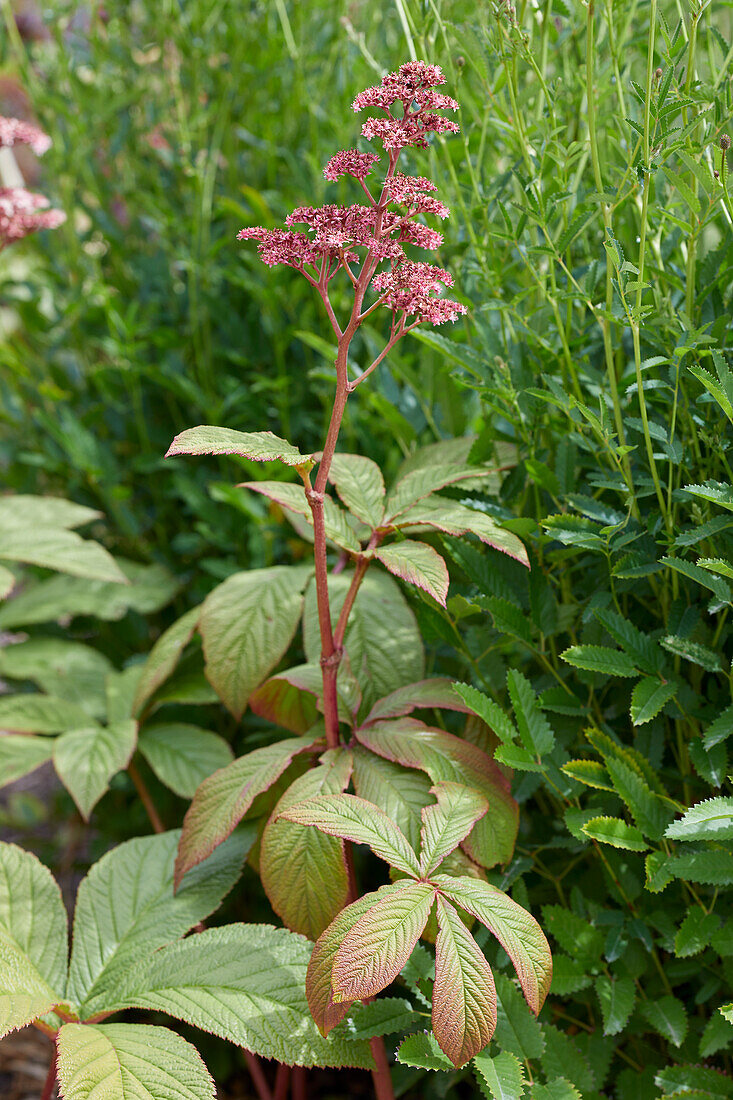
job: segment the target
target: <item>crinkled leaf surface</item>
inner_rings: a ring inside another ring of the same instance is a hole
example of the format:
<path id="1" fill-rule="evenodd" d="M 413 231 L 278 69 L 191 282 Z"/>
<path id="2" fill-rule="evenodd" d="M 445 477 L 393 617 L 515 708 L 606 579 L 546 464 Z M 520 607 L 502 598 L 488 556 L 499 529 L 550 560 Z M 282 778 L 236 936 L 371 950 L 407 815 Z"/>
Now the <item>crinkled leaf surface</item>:
<path id="1" fill-rule="evenodd" d="M 107 727 L 91 727 L 67 731 L 55 741 L 53 756 L 55 768 L 60 778 L 71 794 L 84 819 L 88 820 L 93 808 L 106 791 L 113 776 L 127 766 L 136 747 L 137 735 L 137 724 L 133 719 L 115 723 Z"/>
<path id="2" fill-rule="evenodd" d="M 395 524 L 401 528 L 428 527 L 457 537 L 468 533 L 476 535 L 481 541 L 527 565 L 529 564 L 525 547 L 517 536 L 504 529 L 489 515 L 450 499 L 438 496 L 428 496 L 401 513 Z"/>
<path id="3" fill-rule="evenodd" d="M 291 931 L 266 925 L 236 924 L 210 929 L 164 948 L 122 975 L 113 992 L 115 1005 L 147 1008 L 168 1013 L 256 1053 L 292 1065 L 315 1066 L 357 1066 L 370 1068 L 373 1064 L 367 1043 L 320 1035 L 309 1012 L 305 994 L 305 977 L 313 944 Z"/>
<path id="4" fill-rule="evenodd" d="M 684 841 L 715 840 L 727 840 L 733 838 L 733 797 L 716 797 L 698 803 L 688 809 L 682 817 L 669 825 L 665 833 L 665 837 Z"/>
<path id="5" fill-rule="evenodd" d="M 422 809 L 433 802 L 430 779 L 422 772 L 402 767 L 357 745 L 354 749 L 354 787 L 359 796 L 379 806 L 404 834 L 413 850 L 419 850 Z"/>
<path id="6" fill-rule="evenodd" d="M 0 676 L 32 680 L 42 691 L 77 705 L 95 720 L 103 717 L 105 712 L 104 678 L 113 669 L 110 660 L 90 646 L 58 638 L 32 638 L 27 641 L 6 646 L 0 650 Z"/>
<path id="7" fill-rule="evenodd" d="M 88 725 L 90 721 L 88 713 L 80 706 L 64 699 L 49 695 L 30 693 L 0 696 L 0 729 L 15 732 L 49 734 L 54 734 Z"/>
<path id="8" fill-rule="evenodd" d="M 454 682 L 447 678 L 436 677 L 418 682 L 396 690 L 374 704 L 363 724 L 365 725 L 380 719 L 405 716 L 419 708 L 429 708 L 446 709 L 470 714 L 471 709 L 456 692 Z"/>
<path id="9" fill-rule="evenodd" d="M 449 1071 L 455 1068 L 448 1057 L 444 1054 L 432 1032 L 421 1031 L 406 1038 L 400 1045 L 397 1052 L 398 1063 L 416 1068 L 434 1071 Z"/>
<path id="10" fill-rule="evenodd" d="M 309 526 L 313 526 L 312 513 L 303 486 L 277 481 L 253 481 L 241 483 L 238 487 L 248 489 L 266 496 L 288 511 L 304 517 Z M 357 553 L 360 548 L 360 544 L 349 523 L 346 514 L 330 496 L 324 495 L 324 525 L 326 536 L 339 547 Z"/>
<path id="11" fill-rule="evenodd" d="M 57 1041 L 58 1056 L 57 1069 L 63 1100 L 215 1100 L 216 1093 L 213 1081 L 198 1051 L 181 1036 L 166 1028 L 157 1026 L 122 1023 L 97 1025 L 67 1024 L 60 1029 Z"/>
<path id="12" fill-rule="evenodd" d="M 380 547 L 374 551 L 374 556 L 395 576 L 424 590 L 443 606 L 445 606 L 449 583 L 449 574 L 444 560 L 430 545 L 411 539 L 404 539 L 403 541 Z"/>
<path id="13" fill-rule="evenodd" d="M 260 878 L 273 908 L 289 929 L 316 940 L 346 903 L 348 896 L 348 878 L 342 841 L 317 829 L 297 824 L 281 815 L 296 805 L 317 795 L 342 791 L 349 781 L 352 765 L 351 754 L 347 749 L 341 748 L 324 753 L 319 764 L 294 781 L 279 801 L 262 836 L 259 863 Z"/>
<path id="14" fill-rule="evenodd" d="M 442 781 L 430 789 L 437 802 L 422 809 L 421 850 L 420 866 L 423 875 L 428 875 L 437 868 L 444 858 L 464 840 L 476 823 L 489 809 L 488 801 L 477 791 L 457 783 Z"/>
<path id="15" fill-rule="evenodd" d="M 11 1031 L 23 1028 L 35 1019 L 46 1014 L 62 1000 L 62 996 L 47 984 L 29 958 L 1 926 L 0 929 L 0 1039 Z"/>
<path id="16" fill-rule="evenodd" d="M 384 514 L 385 485 L 380 469 L 374 461 L 365 456 L 354 454 L 338 453 L 333 456 L 329 472 L 329 478 L 345 506 L 358 518 L 374 529 L 380 524 Z"/>
<path id="17" fill-rule="evenodd" d="M 434 1033 L 440 1046 L 457 1068 L 487 1047 L 496 1027 L 496 992 L 492 973 L 488 963 L 454 907 L 439 896 L 437 906 L 438 934 L 436 940 L 435 984 L 433 990 L 432 1023 Z"/>
<path id="18" fill-rule="evenodd" d="M 67 916 L 58 885 L 49 871 L 35 856 L 12 844 L 0 842 L 0 928 L 28 958 L 43 980 L 59 994 L 63 994 L 66 982 L 68 945 Z"/>
<path id="19" fill-rule="evenodd" d="M 177 894 L 173 892 L 173 872 L 180 830 L 126 841 L 101 858 L 92 868 L 79 887 L 74 920 L 74 938 L 67 990 L 69 998 L 81 1006 L 83 1019 L 103 1009 L 106 989 L 136 962 L 179 938 L 217 909 L 221 901 L 240 876 L 244 859 L 256 836 L 255 826 L 249 826 L 236 833 L 204 862 L 187 874 Z"/>
<path id="20" fill-rule="evenodd" d="M 198 786 L 215 771 L 229 764 L 233 759 L 233 753 L 229 744 L 220 736 L 195 726 L 183 723 L 159 723 L 145 727 L 139 736 L 138 749 L 159 779 L 174 792 L 184 798 L 192 799 Z"/>
<path id="21" fill-rule="evenodd" d="M 302 592 L 311 571 L 308 566 L 277 566 L 269 569 L 250 570 L 234 574 L 213 590 L 202 605 L 198 626 L 203 642 L 207 678 L 231 712 L 238 718 L 243 713 L 250 695 L 280 660 L 290 644 L 301 616 L 303 604 Z"/>
<path id="22" fill-rule="evenodd" d="M 30 524 L 28 526 L 8 527 L 0 526 L 0 558 L 50 569 L 87 579 L 125 584 L 127 580 L 115 560 L 103 546 L 91 540 L 85 540 L 74 531 L 52 527 L 40 527 Z"/>
<path id="23" fill-rule="evenodd" d="M 285 770 L 296 755 L 312 747 L 316 739 L 311 734 L 298 738 L 291 738 L 257 749 L 215 772 L 200 785 L 185 816 L 176 864 L 175 881 L 177 887 L 185 873 L 202 861 L 229 836 L 252 804 L 256 796 L 269 789 Z"/>
<path id="24" fill-rule="evenodd" d="M 432 880 L 442 893 L 457 905 L 473 915 L 493 933 L 502 945 L 513 963 L 528 1004 L 534 1013 L 538 1014 L 549 991 L 552 977 L 552 963 L 550 949 L 546 938 L 535 918 L 501 891 L 486 882 L 466 876 L 452 878 L 441 875 L 433 875 Z"/>
<path id="25" fill-rule="evenodd" d="M 196 607 L 187 612 L 160 635 L 150 652 L 142 670 L 137 686 L 133 709 L 134 716 L 138 716 L 153 694 L 170 675 L 176 666 L 184 649 L 192 638 L 200 613 L 200 608 Z"/>
<path id="26" fill-rule="evenodd" d="M 493 1057 L 486 1052 L 479 1053 L 474 1059 L 474 1066 L 479 1079 L 489 1091 L 485 1094 L 495 1100 L 519 1100 L 523 1095 L 523 1088 L 525 1080 L 523 1068 L 520 1062 L 516 1056 L 507 1051 L 503 1051 Z"/>
<path id="27" fill-rule="evenodd" d="M 291 444 L 268 431 L 247 432 L 211 425 L 201 425 L 184 430 L 175 437 L 165 457 L 180 455 L 197 455 L 210 454 L 214 455 L 235 454 L 256 461 L 280 461 L 289 466 L 312 465 L 310 456 L 303 455 Z"/>
<path id="28" fill-rule="evenodd" d="M 418 502 L 447 486 L 484 478 L 488 472 L 478 467 L 470 467 L 460 463 L 442 460 L 433 465 L 420 466 L 410 470 L 399 479 L 389 493 L 385 506 L 387 522 L 392 522 L 398 517 L 402 517 L 406 511 Z"/>

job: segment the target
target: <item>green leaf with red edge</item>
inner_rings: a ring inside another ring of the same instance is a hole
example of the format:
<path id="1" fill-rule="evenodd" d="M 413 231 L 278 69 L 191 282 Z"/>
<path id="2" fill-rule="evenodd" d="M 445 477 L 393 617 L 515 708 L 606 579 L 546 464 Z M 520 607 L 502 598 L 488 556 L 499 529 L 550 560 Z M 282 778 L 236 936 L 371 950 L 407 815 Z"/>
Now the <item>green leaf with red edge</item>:
<path id="1" fill-rule="evenodd" d="M 333 456 L 329 472 L 329 480 L 334 486 L 343 503 L 350 512 L 372 528 L 379 526 L 384 514 L 385 485 L 379 466 L 371 459 L 365 456 L 354 454 L 337 453 Z"/>
<path id="2" fill-rule="evenodd" d="M 133 707 L 133 716 L 137 717 L 145 705 L 155 692 L 174 670 L 184 649 L 192 638 L 200 613 L 200 608 L 196 607 L 190 610 L 163 632 L 154 644 L 142 669 L 137 686 Z"/>
<path id="3" fill-rule="evenodd" d="M 489 515 L 455 501 L 438 496 L 430 496 L 419 501 L 398 516 L 393 525 L 402 530 L 416 528 L 421 531 L 426 527 L 454 536 L 461 536 L 468 533 L 476 535 L 481 541 L 529 566 L 526 548 L 517 536 L 503 528 Z"/>
<path id="4" fill-rule="evenodd" d="M 12 1031 L 24 1028 L 35 1019 L 46 1014 L 64 999 L 62 994 L 53 990 L 44 979 L 26 953 L 0 924 L 0 1040 Z"/>
<path id="5" fill-rule="evenodd" d="M 431 781 L 424 773 L 403 767 L 371 752 L 359 745 L 353 745 L 354 773 L 353 781 L 356 794 L 378 806 L 401 829 L 414 851 L 419 849 L 422 809 L 431 803 L 432 797 L 430 793 Z"/>
<path id="6" fill-rule="evenodd" d="M 440 1047 L 456 1067 L 460 1067 L 487 1046 L 495 1030 L 497 1018 L 496 992 L 492 973 L 488 963 L 454 907 L 439 895 L 437 903 L 438 935 L 436 941 L 436 975 L 433 991 L 432 1028 Z"/>
<path id="7" fill-rule="evenodd" d="M 374 555 L 391 573 L 404 581 L 424 590 L 443 606 L 445 606 L 449 583 L 449 577 L 444 559 L 428 544 L 409 539 L 379 548 L 374 551 Z"/>
<path id="8" fill-rule="evenodd" d="M 487 476 L 487 470 L 477 467 L 472 467 L 448 461 L 444 461 L 411 470 L 398 480 L 391 490 L 385 504 L 386 524 L 390 524 L 418 502 L 445 487 L 459 483 L 483 479 Z"/>
<path id="9" fill-rule="evenodd" d="M 200 785 L 185 816 L 175 869 L 175 887 L 179 886 L 184 874 L 203 860 L 229 836 L 250 807 L 256 796 L 269 789 L 289 765 L 295 756 L 310 749 L 317 743 L 313 736 L 305 735 L 299 738 L 289 738 L 253 751 L 214 773 Z"/>
<path id="10" fill-rule="evenodd" d="M 445 857 L 459 845 L 471 831 L 475 824 L 490 808 L 486 798 L 476 790 L 451 781 L 439 781 L 430 791 L 436 798 L 436 803 L 425 807 L 422 811 L 421 848 L 420 868 L 423 876 L 428 876 L 438 867 Z"/>
<path id="11" fill-rule="evenodd" d="M 287 466 L 312 468 L 313 464 L 311 456 L 302 454 L 291 444 L 268 431 L 247 432 L 211 425 L 201 425 L 184 430 L 175 437 L 167 452 L 165 457 L 184 455 L 219 455 L 234 454 L 256 461 L 281 461 Z"/>
<path id="12" fill-rule="evenodd" d="M 301 616 L 303 607 L 303 590 L 312 571 L 309 566 L 279 566 L 271 568 L 246 571 L 233 574 L 211 592 L 202 605 L 198 628 L 202 636 L 207 678 L 234 716 L 241 717 L 250 696 L 282 657 L 290 645 Z"/>
<path id="13" fill-rule="evenodd" d="M 312 513 L 302 485 L 273 481 L 242 482 L 236 487 L 248 489 L 266 496 L 285 509 L 301 515 L 312 525 Z M 324 523 L 326 535 L 330 540 L 340 547 L 355 553 L 360 550 L 360 544 L 348 523 L 345 513 L 331 497 L 324 496 Z"/>
<path id="14" fill-rule="evenodd" d="M 296 733 L 306 732 L 314 723 L 322 706 L 323 683 L 320 663 L 302 664 L 279 672 L 264 682 L 250 697 L 249 704 L 253 712 L 282 727 Z M 350 673 L 347 661 L 342 661 L 338 673 L 338 699 L 339 719 L 349 725 L 354 724 L 354 712 L 358 709 L 361 699 L 360 687 Z"/>
<path id="15" fill-rule="evenodd" d="M 358 920 L 344 938 L 335 955 L 332 974 L 333 1000 L 347 999 L 351 1001 L 376 995 L 395 979 L 407 961 L 428 919 L 436 894 L 435 888 L 430 884 L 422 882 L 410 882 L 398 890 L 377 900 Z"/>
<path id="16" fill-rule="evenodd" d="M 319 764 L 294 781 L 279 801 L 263 833 L 259 861 L 260 878 L 272 907 L 288 928 L 315 941 L 347 902 L 349 887 L 343 840 L 325 834 L 321 831 L 291 822 L 281 815 L 292 806 L 319 794 L 341 792 L 348 785 L 352 769 L 352 755 L 345 747 L 328 751 L 322 756 Z"/>
<path id="17" fill-rule="evenodd" d="M 552 977 L 552 960 L 548 942 L 535 918 L 500 890 L 486 882 L 466 876 L 453 878 L 436 874 L 431 878 L 442 894 L 483 923 L 499 941 L 513 963 L 528 1005 L 534 1013 L 538 1014 L 549 991 Z"/>
<path id="18" fill-rule="evenodd" d="M 3 787 L 30 773 L 52 758 L 54 742 L 53 738 L 48 738 L 22 734 L 4 734 L 0 739 L 0 787 Z"/>
<path id="19" fill-rule="evenodd" d="M 354 1001 L 345 999 L 334 1003 L 332 985 L 332 971 L 336 953 L 346 935 L 377 900 L 401 891 L 404 887 L 404 882 L 382 886 L 379 890 L 368 893 L 342 910 L 334 919 L 317 940 L 310 959 L 305 983 L 306 995 L 311 1014 L 318 1028 L 325 1037 L 347 1015 Z"/>
<path id="20" fill-rule="evenodd" d="M 416 856 L 403 834 L 384 812 L 375 805 L 357 796 L 346 794 L 322 794 L 295 805 L 291 805 L 280 815 L 287 820 L 306 826 L 314 826 L 329 835 L 343 838 L 350 841 L 369 845 L 375 854 L 397 869 L 417 878 L 420 874 L 420 867 Z"/>
<path id="21" fill-rule="evenodd" d="M 474 827 L 461 846 L 474 861 L 487 868 L 508 861 L 513 853 L 518 827 L 518 806 L 510 794 L 508 782 L 494 761 L 479 748 L 449 733 L 429 727 L 414 719 L 403 718 L 393 721 L 377 722 L 354 731 L 357 739 L 367 748 L 393 762 L 425 771 L 434 783 L 445 780 L 461 783 L 480 792 L 489 802 L 490 810 Z"/>
<path id="22" fill-rule="evenodd" d="M 447 678 L 437 677 L 416 682 L 398 689 L 376 702 L 363 722 L 364 726 L 381 719 L 406 716 L 416 709 L 445 709 L 470 714 L 472 710 L 454 690 L 454 682 Z"/>
<path id="23" fill-rule="evenodd" d="M 137 739 L 137 724 L 133 719 L 114 723 L 107 727 L 91 726 L 66 732 L 55 740 L 53 755 L 56 772 L 72 796 L 84 820 L 88 821 L 94 807 L 107 790 L 114 775 L 126 768 L 136 747 Z"/>

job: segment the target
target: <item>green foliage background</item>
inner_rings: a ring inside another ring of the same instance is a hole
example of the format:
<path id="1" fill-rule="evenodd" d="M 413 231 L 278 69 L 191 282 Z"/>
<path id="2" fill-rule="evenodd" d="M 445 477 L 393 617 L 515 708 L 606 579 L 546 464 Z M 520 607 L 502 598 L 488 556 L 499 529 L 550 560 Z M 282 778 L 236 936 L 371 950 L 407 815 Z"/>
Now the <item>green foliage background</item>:
<path id="1" fill-rule="evenodd" d="M 461 136 L 413 158 L 410 169 L 433 178 L 453 211 L 440 257 L 471 312 L 464 326 L 422 333 L 403 344 L 350 405 L 342 448 L 370 454 L 391 472 L 416 443 L 476 431 L 476 458 L 515 448 L 498 493 L 473 500 L 527 540 L 532 573 L 479 545 L 443 541 L 453 567 L 448 612 L 412 596 L 435 673 L 453 675 L 486 693 L 485 714 L 500 737 L 499 758 L 513 766 L 522 815 L 516 858 L 495 880 L 542 921 L 555 951 L 556 977 L 540 1030 L 509 1001 L 496 1041 L 540 1080 L 566 1077 L 577 1092 L 535 1094 L 644 1100 L 668 1095 L 729 1096 L 733 1026 L 716 1010 L 731 998 L 733 827 L 663 834 L 683 808 L 730 792 L 726 738 L 732 733 L 730 613 L 733 572 L 733 479 L 727 454 L 733 420 L 730 325 L 733 284 L 733 213 L 719 141 L 732 130 L 730 6 L 627 2 L 507 4 L 398 0 L 394 3 L 107 3 L 104 22 L 54 0 L 48 41 L 24 46 L 13 31 L 3 0 L 8 32 L 0 41 L 5 71 L 20 78 L 55 146 L 43 161 L 43 188 L 71 215 L 65 227 L 5 254 L 1 270 L 0 458 L 7 489 L 60 494 L 104 510 L 108 523 L 94 532 L 115 553 L 174 573 L 169 602 L 127 612 L 118 624 L 74 617 L 70 635 L 91 639 L 119 666 L 147 650 L 159 631 L 233 570 L 299 557 L 303 548 L 265 504 L 232 491 L 231 461 L 162 462 L 174 432 L 199 422 L 277 431 L 305 449 L 318 447 L 333 379 L 328 329 L 306 284 L 287 269 L 269 270 L 233 238 L 242 224 L 276 225 L 297 204 L 354 198 L 320 174 L 332 151 L 355 145 L 359 125 L 349 108 L 354 93 L 412 55 L 443 65 L 460 111 Z M 497 1095 L 487 1078 L 403 1070 L 399 1085 L 412 1096 Z M 219 708 L 210 707 L 210 726 L 251 747 L 264 735 L 251 718 L 235 733 Z M 129 835 L 110 819 L 133 799 L 125 779 L 107 797 L 103 834 Z M 647 64 L 651 13 L 655 12 L 655 49 Z M 716 1073 L 676 1068 L 702 1064 Z M 146 828 L 133 814 L 130 833 Z"/>

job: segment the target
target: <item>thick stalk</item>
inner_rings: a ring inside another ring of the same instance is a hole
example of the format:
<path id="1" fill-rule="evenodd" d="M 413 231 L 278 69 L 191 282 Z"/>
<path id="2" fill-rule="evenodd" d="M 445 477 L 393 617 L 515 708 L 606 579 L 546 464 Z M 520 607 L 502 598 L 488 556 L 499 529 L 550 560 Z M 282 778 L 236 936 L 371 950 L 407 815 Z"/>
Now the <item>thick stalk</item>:
<path id="1" fill-rule="evenodd" d="M 55 1045 L 51 1062 L 41 1095 L 40 1100 L 51 1100 L 55 1092 L 57 1076 L 57 1053 Z"/>
<path id="2" fill-rule="evenodd" d="M 292 1071 L 292 1100 L 306 1100 L 307 1094 L 307 1085 L 306 1070 L 302 1067 L 294 1067 Z"/>
<path id="3" fill-rule="evenodd" d="M 256 1055 L 249 1051 L 245 1050 L 244 1053 L 250 1075 L 259 1099 L 260 1100 L 273 1100 L 272 1094 L 267 1082 L 259 1061 Z"/>
<path id="4" fill-rule="evenodd" d="M 134 762 L 131 762 L 127 767 L 128 774 L 134 785 L 146 811 L 152 827 L 155 833 L 162 833 L 166 831 L 163 823 L 159 815 L 152 798 Z"/>
<path id="5" fill-rule="evenodd" d="M 273 1100 L 287 1100 L 291 1076 L 291 1067 L 281 1064 L 277 1070 L 273 1096 Z"/>
<path id="6" fill-rule="evenodd" d="M 394 1100 L 394 1094 L 389 1066 L 383 1038 L 375 1038 L 370 1040 L 370 1048 L 377 1067 L 372 1072 L 376 1100 Z"/>

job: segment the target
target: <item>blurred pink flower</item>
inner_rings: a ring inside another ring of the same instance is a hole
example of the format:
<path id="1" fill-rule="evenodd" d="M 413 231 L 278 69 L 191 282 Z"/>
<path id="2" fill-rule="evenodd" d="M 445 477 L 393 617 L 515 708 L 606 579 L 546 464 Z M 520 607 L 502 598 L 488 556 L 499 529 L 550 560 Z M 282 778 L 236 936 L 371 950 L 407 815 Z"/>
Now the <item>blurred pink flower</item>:
<path id="1" fill-rule="evenodd" d="M 49 149 L 52 143 L 50 137 L 35 125 L 15 118 L 0 116 L 0 147 L 12 147 L 16 144 L 28 144 L 36 155 L 41 156 Z"/>
<path id="2" fill-rule="evenodd" d="M 61 210 L 50 208 L 48 201 L 44 196 L 19 188 L 0 188 L 0 249 L 38 230 L 46 228 L 53 229 L 61 225 L 66 219 L 65 213 Z"/>

